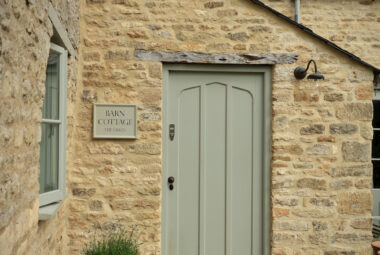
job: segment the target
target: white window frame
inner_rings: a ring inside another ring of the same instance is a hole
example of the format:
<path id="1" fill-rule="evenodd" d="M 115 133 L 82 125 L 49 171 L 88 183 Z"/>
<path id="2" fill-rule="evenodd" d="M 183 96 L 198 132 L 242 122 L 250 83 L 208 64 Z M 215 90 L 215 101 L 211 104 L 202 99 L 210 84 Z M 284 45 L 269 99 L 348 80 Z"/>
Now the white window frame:
<path id="1" fill-rule="evenodd" d="M 58 168 L 58 189 L 40 194 L 39 196 L 40 202 L 40 207 L 46 206 L 54 203 L 58 203 L 64 199 L 66 195 L 65 173 L 66 163 L 66 112 L 67 90 L 67 60 L 68 52 L 63 48 L 51 42 L 50 50 L 59 55 L 59 120 L 49 119 L 42 119 L 42 124 L 59 124 L 59 129 Z"/>

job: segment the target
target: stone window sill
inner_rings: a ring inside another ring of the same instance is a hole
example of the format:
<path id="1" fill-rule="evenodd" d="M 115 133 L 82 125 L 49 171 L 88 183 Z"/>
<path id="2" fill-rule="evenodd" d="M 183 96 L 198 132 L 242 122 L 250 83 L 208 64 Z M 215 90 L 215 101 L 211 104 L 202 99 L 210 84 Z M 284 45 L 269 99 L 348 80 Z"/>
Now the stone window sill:
<path id="1" fill-rule="evenodd" d="M 62 201 L 56 203 L 54 203 L 44 206 L 40 207 L 39 210 L 39 221 L 43 221 L 51 219 L 55 214 L 61 205 L 62 203 Z"/>

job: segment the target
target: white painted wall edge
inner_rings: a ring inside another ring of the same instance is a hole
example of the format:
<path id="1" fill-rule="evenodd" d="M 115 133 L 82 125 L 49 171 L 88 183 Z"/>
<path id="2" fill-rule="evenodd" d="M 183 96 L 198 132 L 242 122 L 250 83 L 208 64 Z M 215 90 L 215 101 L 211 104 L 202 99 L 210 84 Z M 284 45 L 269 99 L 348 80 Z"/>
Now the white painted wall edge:
<path id="1" fill-rule="evenodd" d="M 48 14 L 51 21 L 53 25 L 59 36 L 64 44 L 64 46 L 68 51 L 68 52 L 71 57 L 75 57 L 75 51 L 69 38 L 66 31 L 61 23 L 55 10 L 51 3 L 49 2 Z"/>
<path id="2" fill-rule="evenodd" d="M 39 221 L 43 221 L 51 219 L 56 213 L 60 207 L 62 203 L 62 201 L 55 203 L 44 206 L 39 208 Z"/>

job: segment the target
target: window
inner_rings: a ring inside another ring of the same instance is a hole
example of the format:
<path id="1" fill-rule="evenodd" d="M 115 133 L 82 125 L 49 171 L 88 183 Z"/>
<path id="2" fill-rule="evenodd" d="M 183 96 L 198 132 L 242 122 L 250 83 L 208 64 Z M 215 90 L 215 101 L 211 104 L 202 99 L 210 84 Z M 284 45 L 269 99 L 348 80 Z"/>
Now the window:
<path id="1" fill-rule="evenodd" d="M 53 27 L 53 33 L 46 71 L 46 80 L 45 85 L 46 89 L 42 113 L 40 156 L 40 197 L 39 220 L 48 220 L 55 214 L 65 196 L 65 167 L 66 145 L 66 106 L 67 84 L 67 64 L 68 54 L 75 62 L 75 51 L 66 31 L 62 25 L 53 5 L 49 2 L 48 15 Z"/>
<path id="2" fill-rule="evenodd" d="M 374 134 L 372 144 L 372 153 L 373 175 L 373 187 L 372 191 L 373 197 L 373 223 L 380 226 L 380 91 L 375 92 L 373 102 L 374 112 L 373 121 L 372 125 Z"/>
<path id="3" fill-rule="evenodd" d="M 40 187 L 40 207 L 59 202 L 63 200 L 65 196 L 65 156 L 66 152 L 65 148 L 66 136 L 66 101 L 67 79 L 67 51 L 63 48 L 55 44 L 51 43 L 46 72 L 45 90 L 46 89 L 42 112 L 40 155 L 40 175 L 39 179 Z"/>

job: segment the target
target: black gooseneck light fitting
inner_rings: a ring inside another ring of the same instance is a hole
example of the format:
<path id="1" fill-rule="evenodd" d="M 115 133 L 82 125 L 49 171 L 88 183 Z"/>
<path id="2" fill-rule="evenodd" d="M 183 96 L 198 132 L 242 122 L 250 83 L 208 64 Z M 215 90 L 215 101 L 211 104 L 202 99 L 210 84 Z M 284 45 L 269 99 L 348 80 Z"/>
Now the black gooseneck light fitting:
<path id="1" fill-rule="evenodd" d="M 311 79 L 316 80 L 324 79 L 324 76 L 320 73 L 318 73 L 317 68 L 316 62 L 312 59 L 308 62 L 306 69 L 304 67 L 300 66 L 297 67 L 294 71 L 294 75 L 297 79 L 301 79 L 305 78 L 306 75 L 309 68 L 311 62 L 315 63 L 314 64 L 314 73 L 308 75 L 307 79 Z"/>

